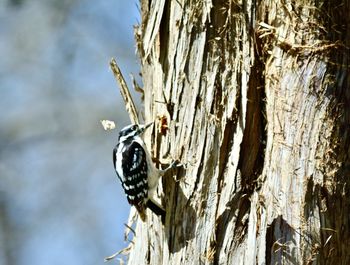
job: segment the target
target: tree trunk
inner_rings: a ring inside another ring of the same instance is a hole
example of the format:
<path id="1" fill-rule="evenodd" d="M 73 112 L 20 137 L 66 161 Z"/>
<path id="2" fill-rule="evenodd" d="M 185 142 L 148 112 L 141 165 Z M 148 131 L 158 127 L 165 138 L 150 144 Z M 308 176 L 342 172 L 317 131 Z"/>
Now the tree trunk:
<path id="1" fill-rule="evenodd" d="M 162 162 L 170 158 L 180 160 L 186 167 L 177 171 L 176 177 L 169 176 L 163 179 L 158 192 L 167 213 L 164 227 L 158 217 L 148 212 L 147 223 L 137 222 L 128 264 L 350 264 L 350 88 L 349 70 L 350 44 L 350 5 L 348 0 L 322 1 L 293 1 L 289 0 L 271 1 L 225 1 L 141 0 L 142 22 L 136 30 L 137 47 L 141 59 L 145 96 L 145 119 L 151 121 L 162 115 L 167 118 L 169 129 L 164 136 L 156 130 L 146 136 L 146 141 L 153 155 Z"/>

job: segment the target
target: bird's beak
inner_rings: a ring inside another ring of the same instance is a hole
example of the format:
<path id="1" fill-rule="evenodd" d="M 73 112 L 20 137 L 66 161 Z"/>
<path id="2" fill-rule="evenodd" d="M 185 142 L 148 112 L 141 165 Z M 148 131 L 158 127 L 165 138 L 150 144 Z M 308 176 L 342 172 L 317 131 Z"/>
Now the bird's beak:
<path id="1" fill-rule="evenodd" d="M 151 124 L 152 126 L 154 122 L 150 122 L 152 123 L 149 123 L 144 126 L 144 130 L 145 130 L 151 126 Z"/>
<path id="2" fill-rule="evenodd" d="M 145 125 L 141 126 L 143 127 L 139 126 L 142 128 L 140 128 L 140 132 L 141 134 L 155 122 L 150 122 L 152 123 L 149 123 Z"/>

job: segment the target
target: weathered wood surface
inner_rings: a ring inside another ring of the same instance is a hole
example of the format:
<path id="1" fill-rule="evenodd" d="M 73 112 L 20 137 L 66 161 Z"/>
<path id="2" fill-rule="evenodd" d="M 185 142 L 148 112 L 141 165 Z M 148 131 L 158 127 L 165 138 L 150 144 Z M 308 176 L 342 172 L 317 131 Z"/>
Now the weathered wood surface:
<path id="1" fill-rule="evenodd" d="M 146 135 L 146 142 L 158 160 L 179 159 L 187 168 L 177 172 L 177 179 L 171 176 L 164 179 L 159 189 L 167 214 L 165 226 L 149 212 L 147 222 L 137 221 L 134 242 L 129 258 L 130 264 L 350 264 L 350 189 L 349 185 L 350 165 L 349 153 L 350 131 L 350 83 L 349 79 L 350 13 L 349 0 L 326 3 L 311 1 L 242 1 L 160 1 L 141 2 L 142 21 L 136 33 L 138 51 L 141 58 L 145 97 L 145 121 L 155 120 L 157 116 L 166 115 L 170 127 L 166 136 L 160 135 L 156 130 Z"/>

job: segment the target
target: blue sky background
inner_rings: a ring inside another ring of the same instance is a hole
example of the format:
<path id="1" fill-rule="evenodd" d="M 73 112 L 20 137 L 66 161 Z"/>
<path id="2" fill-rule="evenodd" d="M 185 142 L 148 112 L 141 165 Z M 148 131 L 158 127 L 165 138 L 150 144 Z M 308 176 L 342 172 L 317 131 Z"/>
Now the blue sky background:
<path id="1" fill-rule="evenodd" d="M 129 207 L 114 172 L 112 161 L 112 150 L 117 140 L 117 130 L 105 133 L 98 120 L 107 119 L 116 121 L 118 129 L 129 123 L 115 80 L 109 68 L 109 59 L 116 56 L 126 78 L 131 73 L 138 77 L 139 67 L 133 35 L 133 27 L 139 20 L 138 1 L 107 0 L 99 1 L 75 0 L 0 0 L 0 175 L 0 264 L 22 265 L 27 264 L 45 265 L 62 264 L 104 264 L 103 259 L 126 246 L 123 240 L 124 224 L 128 218 Z M 117 260 L 110 264 L 119 264 Z"/>

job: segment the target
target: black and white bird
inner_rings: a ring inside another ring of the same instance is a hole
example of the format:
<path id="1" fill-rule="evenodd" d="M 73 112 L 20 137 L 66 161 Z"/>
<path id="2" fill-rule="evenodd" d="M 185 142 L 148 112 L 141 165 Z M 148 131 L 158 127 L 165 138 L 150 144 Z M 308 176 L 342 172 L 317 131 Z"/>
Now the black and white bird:
<path id="1" fill-rule="evenodd" d="M 153 198 L 153 194 L 157 187 L 160 177 L 164 175 L 169 169 L 173 167 L 174 163 L 165 170 L 160 170 L 156 168 L 148 151 L 144 142 L 141 137 L 145 130 L 153 124 L 153 122 L 146 125 L 141 125 L 135 124 L 124 127 L 119 134 L 119 141 L 113 151 L 113 161 L 115 170 L 118 177 L 126 194 L 128 202 L 136 208 L 142 220 L 145 221 L 146 217 L 146 207 L 150 209 L 156 214 L 161 216 L 163 222 L 165 217 L 165 210 Z"/>

